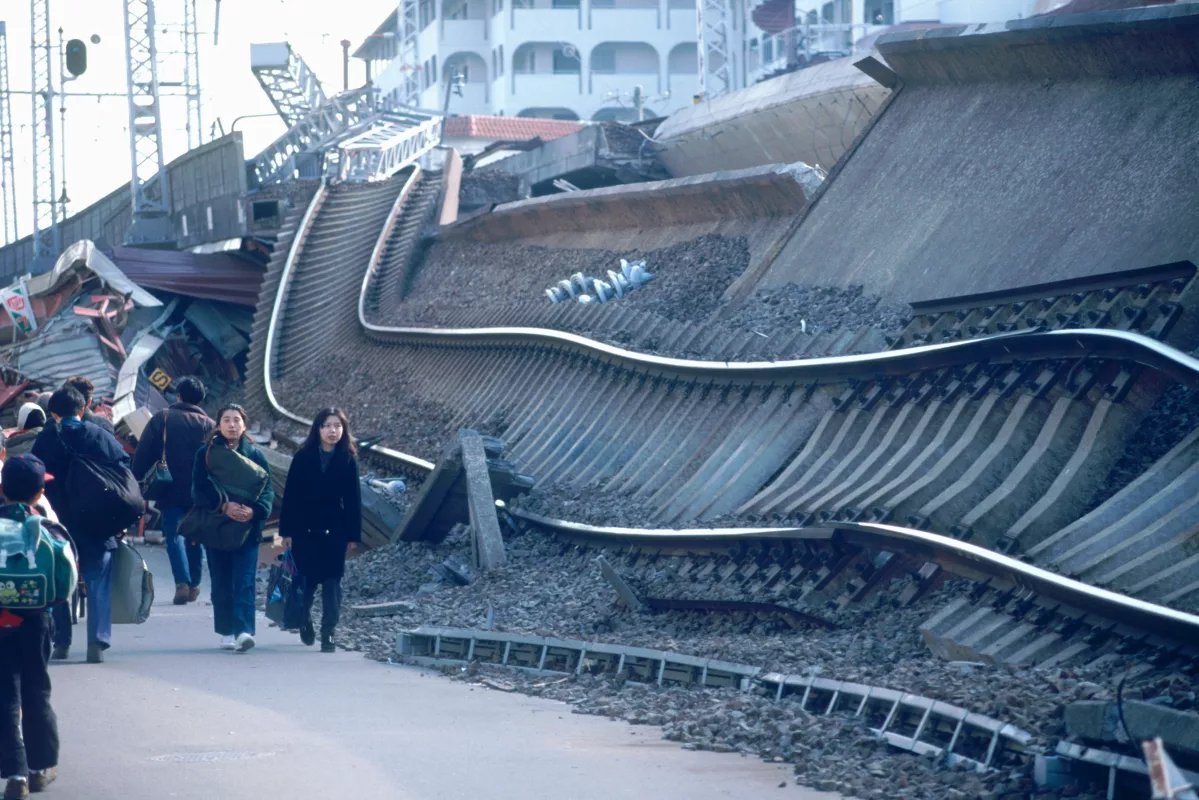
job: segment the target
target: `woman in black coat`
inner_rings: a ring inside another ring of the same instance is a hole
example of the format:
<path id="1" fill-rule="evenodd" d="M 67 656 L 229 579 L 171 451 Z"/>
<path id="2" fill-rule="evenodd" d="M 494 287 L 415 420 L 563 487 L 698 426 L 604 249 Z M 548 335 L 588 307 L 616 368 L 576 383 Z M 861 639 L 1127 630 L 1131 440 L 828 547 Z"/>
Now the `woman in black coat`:
<path id="1" fill-rule="evenodd" d="M 322 586 L 321 652 L 335 652 L 334 631 L 339 619 L 345 558 L 357 547 L 361 539 L 361 500 L 356 447 L 352 439 L 347 415 L 339 408 L 329 407 L 317 412 L 305 441 L 293 459 L 286 482 L 280 518 L 280 530 L 285 546 L 290 549 L 303 584 L 304 622 L 300 630 L 301 639 L 307 646 L 315 642 L 311 611 L 317 584 Z"/>

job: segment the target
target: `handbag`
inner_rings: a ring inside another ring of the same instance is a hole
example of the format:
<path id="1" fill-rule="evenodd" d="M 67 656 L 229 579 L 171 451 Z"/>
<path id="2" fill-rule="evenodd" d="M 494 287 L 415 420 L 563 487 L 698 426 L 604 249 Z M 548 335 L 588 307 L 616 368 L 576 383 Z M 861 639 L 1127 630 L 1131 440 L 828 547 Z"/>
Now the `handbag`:
<path id="1" fill-rule="evenodd" d="M 179 531 L 188 540 L 214 550 L 225 551 L 237 550 L 245 543 L 249 535 L 251 523 L 233 520 L 218 511 L 206 509 L 192 508 L 180 522 Z"/>
<path id="2" fill-rule="evenodd" d="M 281 556 L 279 561 L 270 567 L 266 593 L 265 614 L 268 619 L 280 627 L 285 629 L 285 610 L 291 591 L 293 581 L 296 575 L 296 569 L 289 550 Z"/>
<path id="3" fill-rule="evenodd" d="M 251 529 L 252 522 L 243 522 L 231 519 L 219 510 L 192 507 L 180 522 L 178 531 L 187 539 L 214 550 L 230 551 L 238 549 L 245 544 Z M 218 508 L 228 502 L 228 497 L 224 492 L 218 489 L 220 500 Z"/>
<path id="4" fill-rule="evenodd" d="M 218 495 L 217 509 L 192 507 L 180 522 L 179 531 L 187 539 L 214 550 L 236 550 L 243 546 L 249 536 L 253 523 L 233 520 L 218 510 L 231 499 L 226 487 L 233 491 L 239 502 L 254 502 L 261 496 L 270 480 L 269 473 L 251 460 L 229 448 L 214 448 L 210 442 L 205 451 L 205 464 L 209 471 L 209 477 Z"/>
<path id="5" fill-rule="evenodd" d="M 168 416 L 164 415 L 163 422 L 163 432 L 161 458 L 142 478 L 140 482 L 141 492 L 144 499 L 150 501 L 161 501 L 172 487 L 174 482 L 166 458 L 167 434 L 167 420 Z"/>
<path id="6" fill-rule="evenodd" d="M 113 624 L 140 624 L 145 622 L 150 615 L 154 597 L 153 576 L 140 554 L 132 545 L 122 540 L 112 555 L 112 588 L 111 599 Z"/>

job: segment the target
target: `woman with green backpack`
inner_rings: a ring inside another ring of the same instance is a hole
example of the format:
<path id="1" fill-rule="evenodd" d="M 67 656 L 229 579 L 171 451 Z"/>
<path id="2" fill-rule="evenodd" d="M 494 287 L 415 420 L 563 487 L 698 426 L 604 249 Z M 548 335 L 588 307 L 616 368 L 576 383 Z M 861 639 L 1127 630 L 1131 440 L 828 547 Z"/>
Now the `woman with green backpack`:
<path id="1" fill-rule="evenodd" d="M 215 631 L 221 638 L 220 648 L 245 652 L 254 646 L 256 599 L 256 571 L 262 527 L 271 511 L 274 495 L 268 461 L 246 434 L 248 418 L 244 408 L 236 404 L 227 404 L 218 411 L 216 428 L 196 454 L 192 477 L 193 508 L 180 524 L 180 532 L 189 539 L 204 544 L 209 565 Z"/>

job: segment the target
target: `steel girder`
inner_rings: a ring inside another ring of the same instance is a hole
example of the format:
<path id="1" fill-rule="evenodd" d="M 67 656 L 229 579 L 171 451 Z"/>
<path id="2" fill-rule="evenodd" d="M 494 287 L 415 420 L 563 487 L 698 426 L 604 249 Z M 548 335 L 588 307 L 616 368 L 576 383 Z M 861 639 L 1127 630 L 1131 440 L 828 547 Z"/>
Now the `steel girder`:
<path id="1" fill-rule="evenodd" d="M 295 178 L 297 156 L 308 154 L 316 155 L 347 135 L 355 135 L 365 130 L 374 112 L 373 93 L 369 87 L 362 87 L 335 96 L 318 108 L 310 111 L 296 124 L 255 158 L 253 164 L 253 172 L 259 186 Z"/>
<path id="2" fill-rule="evenodd" d="M 3 232 L 5 244 L 16 241 L 18 237 L 16 191 L 15 186 L 15 167 L 11 113 L 6 22 L 0 21 L 0 194 L 2 194 Z"/>
<path id="3" fill-rule="evenodd" d="M 347 182 L 368 182 L 388 178 L 439 144 L 442 122 L 442 117 L 419 114 L 385 113 L 375 119 L 371 129 L 340 143 L 339 178 Z"/>
<path id="4" fill-rule="evenodd" d="M 57 210 L 58 189 L 56 171 L 56 146 L 53 121 L 54 101 L 53 63 L 50 33 L 49 0 L 31 0 L 32 131 L 33 143 L 33 262 L 35 269 L 54 262 L 61 250 L 61 243 Z"/>
<path id="5" fill-rule="evenodd" d="M 401 0 L 398 14 L 399 30 L 398 58 L 402 64 L 408 67 L 401 72 L 402 82 L 398 90 L 397 105 L 415 107 L 420 105 L 420 77 L 422 73 L 420 68 L 419 39 L 420 28 L 419 21 L 419 0 Z"/>
<path id="6" fill-rule="evenodd" d="M 288 43 L 253 45 L 251 70 L 285 123 L 290 128 L 303 122 L 309 113 L 324 106 L 327 100 L 319 79 L 298 54 L 294 52 Z"/>
<path id="7" fill-rule="evenodd" d="M 129 126 L 131 163 L 131 183 L 133 223 L 126 238 L 127 243 L 165 242 L 173 238 L 169 229 L 170 201 L 164 162 L 157 63 L 155 0 L 124 0 L 126 43 Z"/>
<path id="8" fill-rule="evenodd" d="M 704 98 L 709 99 L 731 92 L 737 88 L 730 44 L 734 40 L 730 34 L 734 21 L 734 0 L 697 0 L 697 43 L 699 91 Z"/>

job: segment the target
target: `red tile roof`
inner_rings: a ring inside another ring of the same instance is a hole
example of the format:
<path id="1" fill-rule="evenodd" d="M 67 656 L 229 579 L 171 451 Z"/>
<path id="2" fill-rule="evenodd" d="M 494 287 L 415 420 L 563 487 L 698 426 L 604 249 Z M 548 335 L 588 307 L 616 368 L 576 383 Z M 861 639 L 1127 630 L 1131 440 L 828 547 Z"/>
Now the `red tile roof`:
<path id="1" fill-rule="evenodd" d="M 477 115 L 449 116 L 445 122 L 445 137 L 450 138 L 476 138 L 492 140 L 523 141 L 539 138 L 549 141 L 576 132 L 584 126 L 582 122 L 523 117 Z"/>

